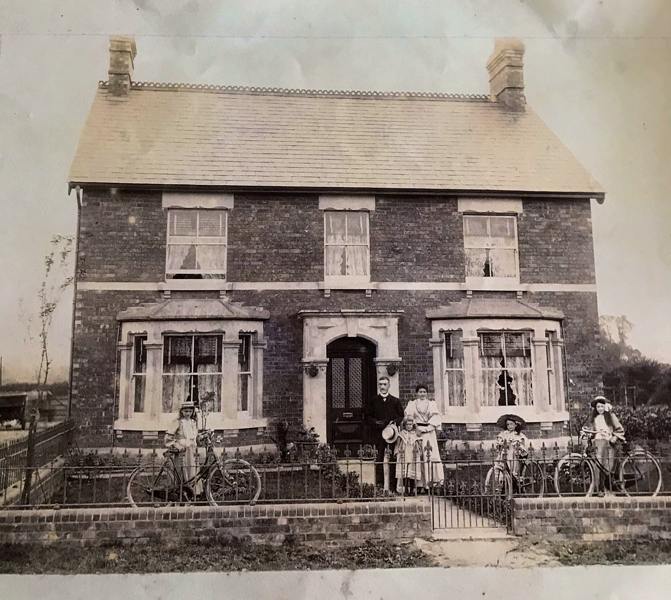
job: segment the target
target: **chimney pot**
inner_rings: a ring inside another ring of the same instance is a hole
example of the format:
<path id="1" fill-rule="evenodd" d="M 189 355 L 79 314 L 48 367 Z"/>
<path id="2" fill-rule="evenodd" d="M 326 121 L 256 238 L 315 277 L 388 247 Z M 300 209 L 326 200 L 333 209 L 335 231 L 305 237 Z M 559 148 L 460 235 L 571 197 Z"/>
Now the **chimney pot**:
<path id="1" fill-rule="evenodd" d="M 108 88 L 110 93 L 116 96 L 123 96 L 127 95 L 132 81 L 134 64 L 134 59 L 137 53 L 135 41 L 133 37 L 125 36 L 111 36 L 109 42 L 109 53 Z"/>
<path id="2" fill-rule="evenodd" d="M 522 41 L 514 38 L 502 38 L 496 40 L 494 50 L 487 63 L 490 85 L 490 93 L 493 99 L 512 111 L 524 111 L 526 102 L 524 93 L 523 58 L 525 49 Z"/>

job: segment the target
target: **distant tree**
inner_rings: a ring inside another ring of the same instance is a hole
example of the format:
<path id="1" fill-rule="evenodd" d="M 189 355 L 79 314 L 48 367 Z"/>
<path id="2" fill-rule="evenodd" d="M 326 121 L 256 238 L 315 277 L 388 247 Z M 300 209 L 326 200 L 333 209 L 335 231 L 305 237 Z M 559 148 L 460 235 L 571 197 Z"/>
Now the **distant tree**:
<path id="1" fill-rule="evenodd" d="M 634 398 L 625 393 L 631 390 L 635 396 L 636 406 L 648 403 L 663 404 L 671 404 L 671 366 L 646 357 L 637 349 L 632 347 L 627 340 L 633 326 L 625 316 L 606 316 L 600 318 L 602 342 L 601 355 L 604 373 L 603 378 L 604 388 L 614 396 L 611 400 L 618 402 L 623 402 L 626 394 L 633 403 Z"/>
<path id="2" fill-rule="evenodd" d="M 74 236 L 54 235 L 50 241 L 50 248 L 43 260 L 43 275 L 37 294 L 38 309 L 35 316 L 28 317 L 28 337 L 33 340 L 37 338 L 39 346 L 39 361 L 36 371 L 36 382 L 38 391 L 46 389 L 52 363 L 49 342 L 49 338 L 53 317 L 64 293 L 73 281 L 73 275 L 71 262 Z M 37 327 L 37 335 L 33 332 Z"/>

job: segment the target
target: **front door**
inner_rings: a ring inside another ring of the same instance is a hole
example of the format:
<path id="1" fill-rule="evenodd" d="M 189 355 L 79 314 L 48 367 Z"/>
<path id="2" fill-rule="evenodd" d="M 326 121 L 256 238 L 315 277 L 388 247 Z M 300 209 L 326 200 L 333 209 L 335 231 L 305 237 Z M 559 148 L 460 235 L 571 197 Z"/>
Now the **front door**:
<path id="1" fill-rule="evenodd" d="M 364 338 L 340 338 L 327 346 L 327 356 L 329 360 L 327 370 L 327 442 L 342 452 L 348 444 L 355 455 L 359 445 L 364 443 L 363 404 L 376 393 L 376 374 L 374 360 L 376 353 L 375 345 Z"/>

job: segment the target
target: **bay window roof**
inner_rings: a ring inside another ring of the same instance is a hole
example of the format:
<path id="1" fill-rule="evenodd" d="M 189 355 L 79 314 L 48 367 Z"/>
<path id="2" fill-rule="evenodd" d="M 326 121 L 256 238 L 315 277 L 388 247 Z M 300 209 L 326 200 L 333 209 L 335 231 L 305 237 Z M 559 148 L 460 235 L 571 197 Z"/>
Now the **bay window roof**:
<path id="1" fill-rule="evenodd" d="M 270 316 L 268 311 L 262 308 L 245 306 L 241 303 L 215 298 L 208 298 L 204 299 L 169 299 L 153 303 L 148 303 L 126 309 L 117 314 L 117 321 L 185 320 L 267 320 Z"/>
<path id="2" fill-rule="evenodd" d="M 565 316 L 560 310 L 550 307 L 543 307 L 533 303 L 514 298 L 500 298 L 472 297 L 444 306 L 426 310 L 426 317 L 430 319 L 499 318 L 533 319 L 537 320 L 541 319 L 562 320 Z"/>

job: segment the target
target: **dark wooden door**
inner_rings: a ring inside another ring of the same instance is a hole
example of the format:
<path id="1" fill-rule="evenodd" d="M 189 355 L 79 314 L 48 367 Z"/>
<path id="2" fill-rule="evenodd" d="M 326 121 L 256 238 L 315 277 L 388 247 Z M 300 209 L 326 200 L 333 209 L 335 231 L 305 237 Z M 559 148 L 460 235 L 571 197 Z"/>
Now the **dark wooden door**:
<path id="1" fill-rule="evenodd" d="M 364 441 L 363 405 L 376 391 L 376 381 L 374 360 L 376 353 L 375 345 L 362 338 L 341 338 L 328 345 L 327 350 L 328 365 L 327 370 L 327 442 L 342 451 L 347 444 L 354 453 Z"/>

